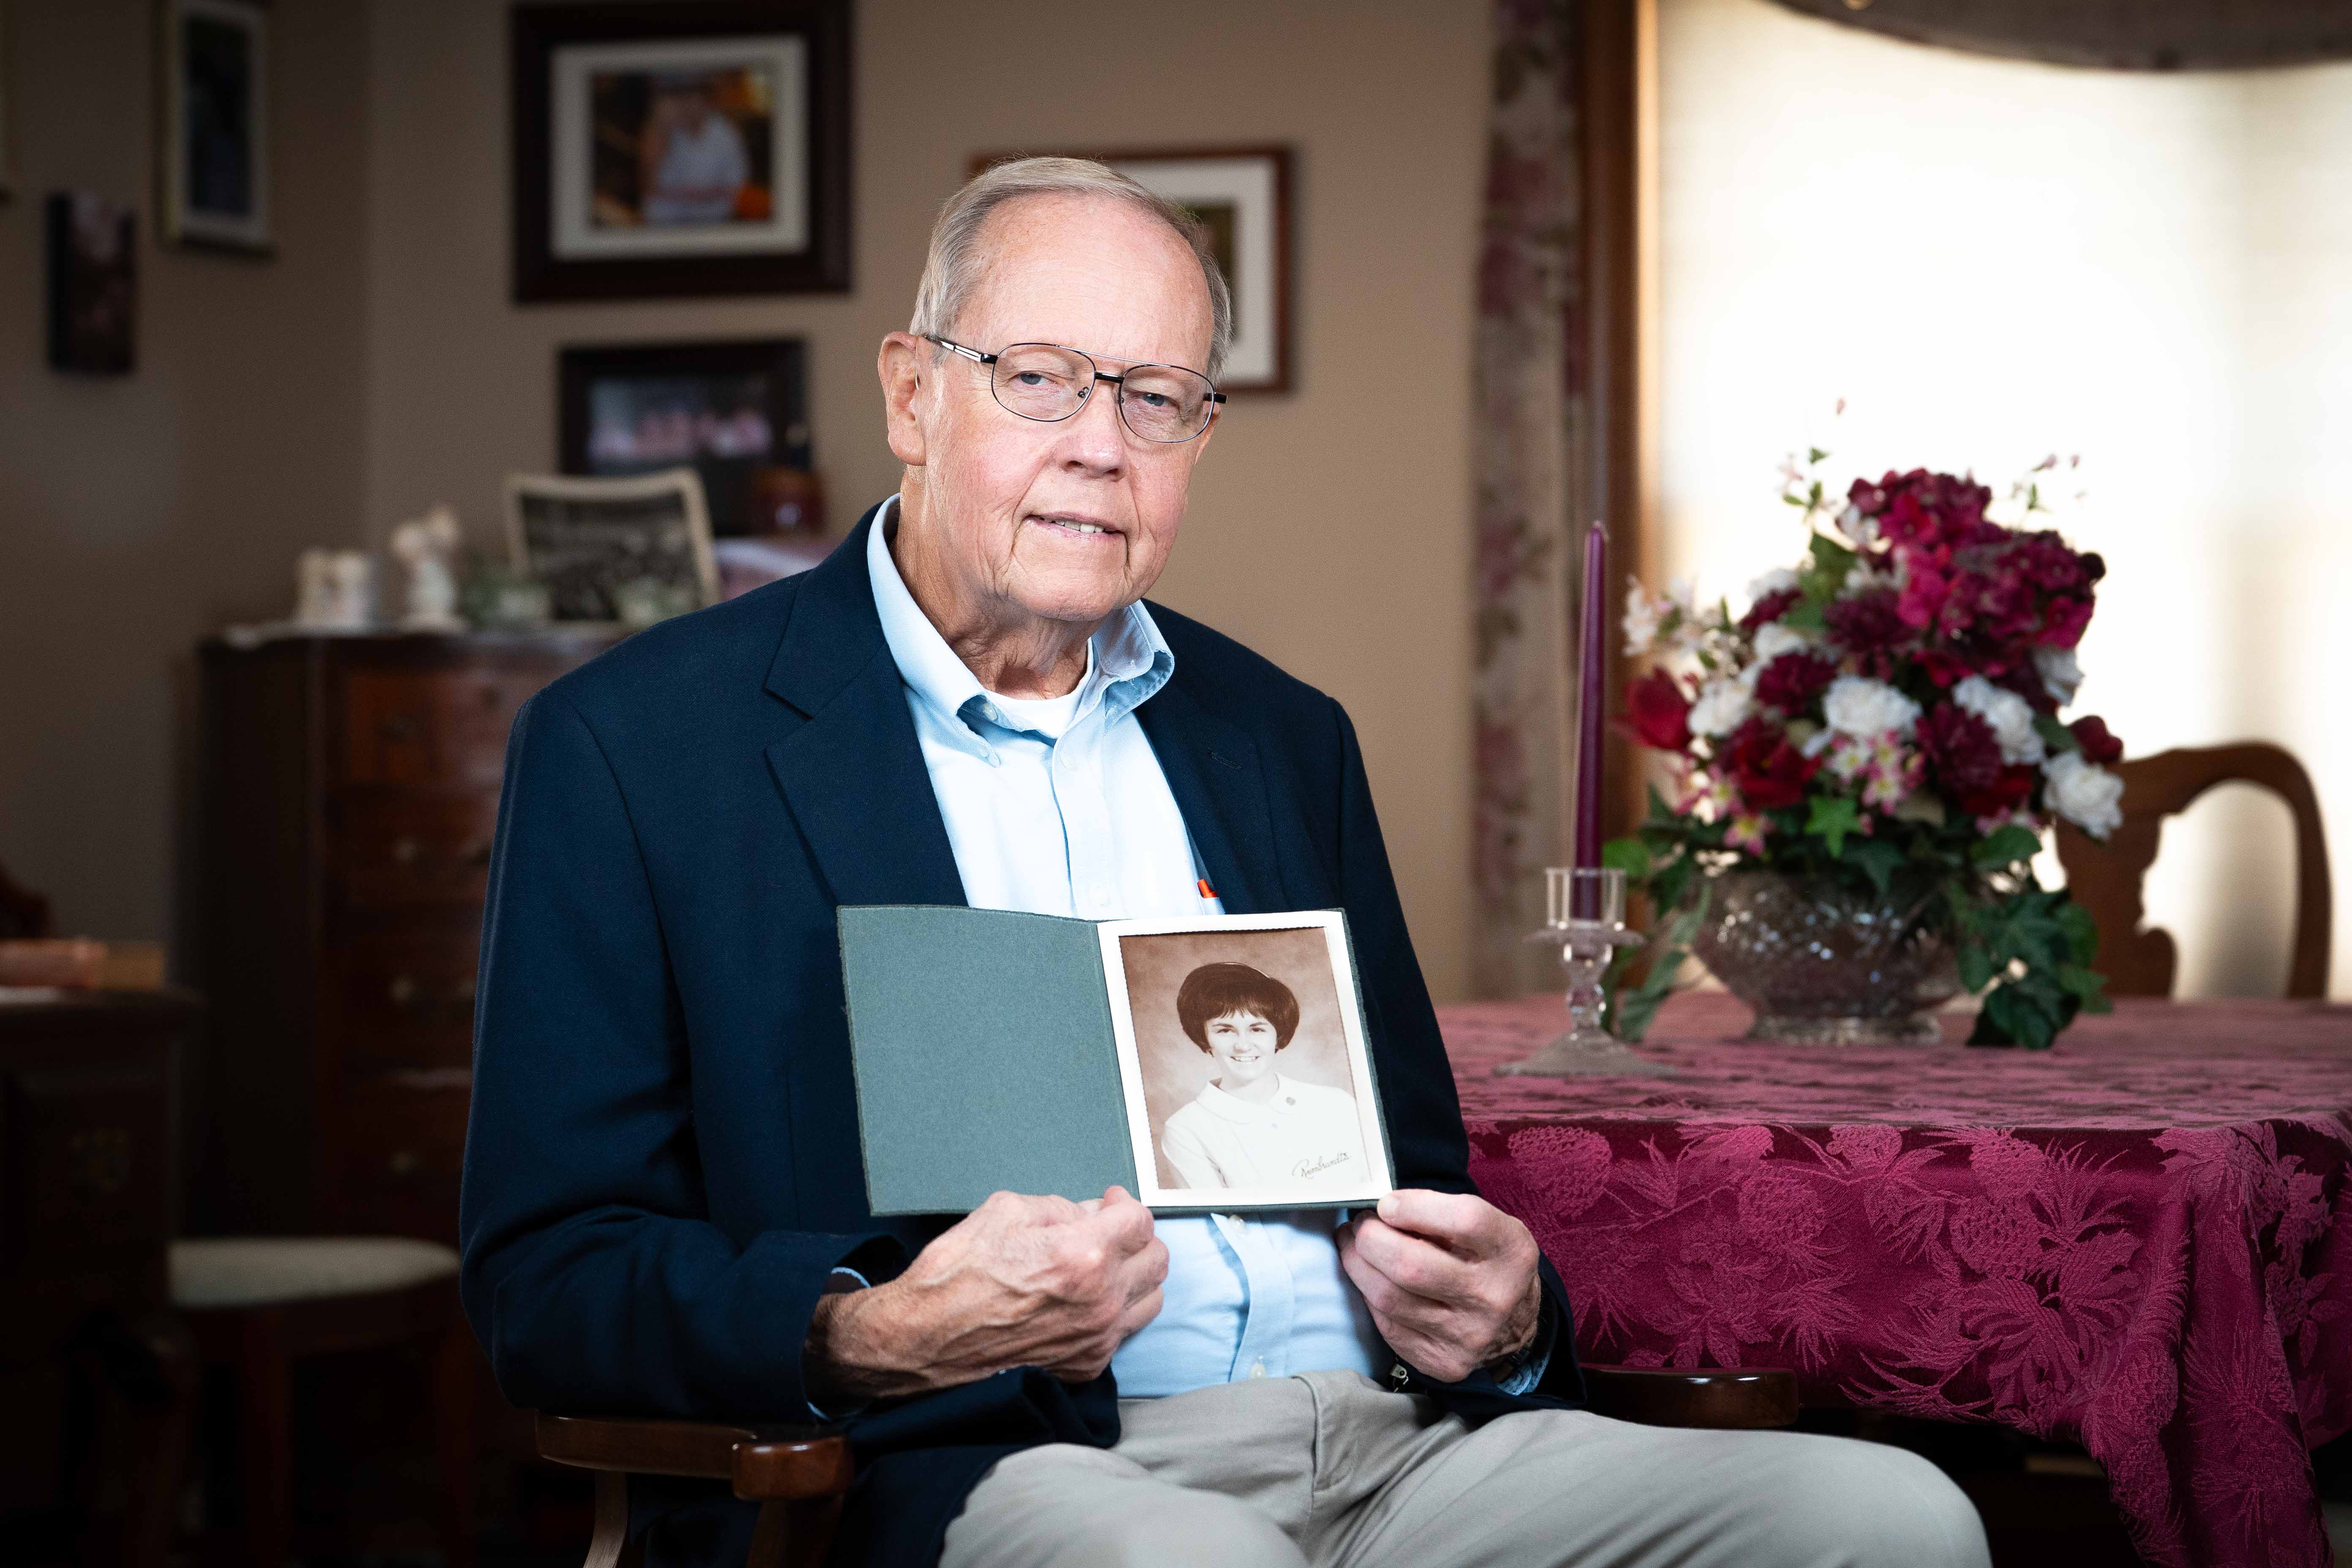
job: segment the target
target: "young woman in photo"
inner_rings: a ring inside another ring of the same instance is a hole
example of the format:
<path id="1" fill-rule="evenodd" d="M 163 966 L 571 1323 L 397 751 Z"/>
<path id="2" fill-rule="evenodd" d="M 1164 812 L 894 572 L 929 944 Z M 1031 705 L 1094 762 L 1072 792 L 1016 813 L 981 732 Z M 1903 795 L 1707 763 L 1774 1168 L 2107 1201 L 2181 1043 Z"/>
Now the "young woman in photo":
<path id="1" fill-rule="evenodd" d="M 1276 1071 L 1276 1056 L 1291 1043 L 1299 1023 L 1299 1003 L 1287 985 L 1244 963 L 1218 962 L 1195 969 L 1178 990 L 1177 1011 L 1184 1033 L 1213 1063 L 1212 1079 L 1195 1100 L 1170 1115 L 1162 1135 L 1161 1150 L 1186 1187 L 1313 1191 L 1361 1183 L 1367 1160 L 1356 1100 L 1343 1090 L 1299 1081 Z"/>

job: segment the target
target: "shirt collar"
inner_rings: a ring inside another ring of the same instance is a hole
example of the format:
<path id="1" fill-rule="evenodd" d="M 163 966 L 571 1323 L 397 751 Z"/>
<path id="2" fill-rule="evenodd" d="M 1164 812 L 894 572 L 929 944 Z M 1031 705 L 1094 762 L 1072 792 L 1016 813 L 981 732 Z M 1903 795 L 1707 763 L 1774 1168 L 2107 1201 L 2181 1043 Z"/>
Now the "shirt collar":
<path id="1" fill-rule="evenodd" d="M 940 636 L 906 586 L 889 550 L 889 535 L 898 523 L 899 499 L 894 495 L 886 501 L 872 523 L 867 550 L 869 577 L 886 642 L 906 684 L 941 717 L 960 721 L 950 728 L 977 736 L 977 725 L 995 721 L 997 710 L 975 676 Z M 1109 616 L 1089 640 L 1089 669 L 1081 685 L 1079 722 L 1099 698 L 1105 723 L 1115 722 L 1154 695 L 1172 675 L 1173 656 L 1145 605 L 1139 600 Z"/>
<path id="2" fill-rule="evenodd" d="M 1228 1093 L 1213 1082 L 1204 1085 L 1199 1101 L 1205 1109 L 1227 1120 L 1239 1122 L 1263 1122 L 1281 1120 L 1287 1110 L 1283 1102 L 1286 1096 L 1292 1096 L 1292 1086 L 1277 1071 L 1274 1093 L 1265 1101 L 1246 1101 Z"/>

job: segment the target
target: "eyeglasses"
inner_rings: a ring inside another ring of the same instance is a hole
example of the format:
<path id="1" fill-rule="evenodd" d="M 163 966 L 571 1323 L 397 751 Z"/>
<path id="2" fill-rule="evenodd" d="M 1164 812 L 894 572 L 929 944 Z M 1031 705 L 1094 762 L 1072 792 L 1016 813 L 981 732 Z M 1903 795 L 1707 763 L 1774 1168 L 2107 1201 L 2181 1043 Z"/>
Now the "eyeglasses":
<path id="1" fill-rule="evenodd" d="M 1103 373 L 1095 360 L 1083 352 L 1055 344 L 1030 342 L 1013 344 L 996 353 L 984 353 L 930 333 L 923 335 L 941 347 L 992 370 L 992 395 L 1009 412 L 1034 421 L 1055 422 L 1069 418 L 1085 407 L 1097 381 L 1112 384 L 1121 422 L 1138 437 L 1158 444 L 1179 444 L 1196 437 L 1209 426 L 1216 405 L 1227 400 L 1204 376 L 1183 367 L 1150 363 L 1132 364 L 1120 375 Z"/>

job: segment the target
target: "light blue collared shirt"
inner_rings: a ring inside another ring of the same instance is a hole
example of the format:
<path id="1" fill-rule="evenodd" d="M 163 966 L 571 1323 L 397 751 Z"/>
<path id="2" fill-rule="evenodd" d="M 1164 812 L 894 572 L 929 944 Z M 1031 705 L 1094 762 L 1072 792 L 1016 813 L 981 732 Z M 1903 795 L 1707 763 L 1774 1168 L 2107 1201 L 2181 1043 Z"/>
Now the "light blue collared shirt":
<path id="1" fill-rule="evenodd" d="M 888 549 L 898 504 L 894 497 L 877 516 L 868 544 L 869 574 L 885 637 L 904 680 L 908 703 L 968 899 L 972 905 L 1097 920 L 1222 913 L 1221 902 L 1201 893 L 1201 874 L 1181 812 L 1135 713 L 1172 675 L 1174 658 L 1142 604 L 1108 618 L 1090 640 L 1088 668 L 1075 691 L 1061 700 L 1013 700 L 986 690 L 930 624 L 904 584 Z M 1280 1376 L 1318 1370 L 1354 1370 L 1377 1376 L 1391 1364 L 1368 1312 L 1339 1265 L 1331 1210 L 1159 1218 L 1155 1229 L 1171 1255 L 1160 1314 L 1120 1348 L 1112 1364 L 1123 1396 L 1160 1396 L 1254 1376 Z"/>

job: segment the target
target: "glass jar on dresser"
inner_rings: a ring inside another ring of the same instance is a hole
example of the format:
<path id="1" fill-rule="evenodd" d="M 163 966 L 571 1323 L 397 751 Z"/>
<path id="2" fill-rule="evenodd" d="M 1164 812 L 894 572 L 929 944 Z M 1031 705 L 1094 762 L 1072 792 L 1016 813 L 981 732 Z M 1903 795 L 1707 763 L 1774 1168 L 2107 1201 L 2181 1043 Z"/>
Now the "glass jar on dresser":
<path id="1" fill-rule="evenodd" d="M 216 639 L 203 646 L 192 956 L 212 1011 L 191 1219 L 200 1232 L 405 1234 L 453 1242 L 467 1102 L 475 976 L 506 740 L 517 709 L 543 685 L 617 641 L 618 631 L 589 628 L 516 635 L 303 636 L 238 647 Z"/>

